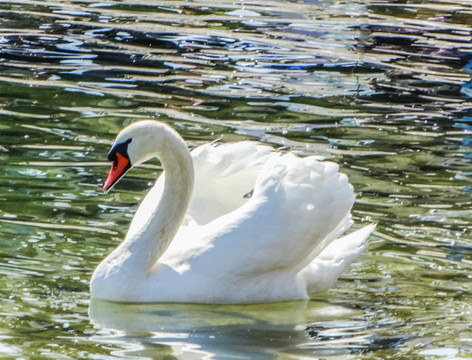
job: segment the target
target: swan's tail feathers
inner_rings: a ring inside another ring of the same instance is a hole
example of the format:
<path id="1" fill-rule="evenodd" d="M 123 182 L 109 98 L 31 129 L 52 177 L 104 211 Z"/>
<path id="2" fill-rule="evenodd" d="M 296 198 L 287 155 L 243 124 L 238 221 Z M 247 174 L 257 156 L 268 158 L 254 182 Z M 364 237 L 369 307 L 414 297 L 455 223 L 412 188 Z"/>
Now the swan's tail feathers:
<path id="1" fill-rule="evenodd" d="M 376 224 L 371 224 L 340 238 L 333 241 L 305 268 L 298 274 L 305 280 L 308 293 L 314 293 L 324 291 L 330 288 L 342 273 L 360 254 L 367 246 L 369 237 L 376 228 Z"/>

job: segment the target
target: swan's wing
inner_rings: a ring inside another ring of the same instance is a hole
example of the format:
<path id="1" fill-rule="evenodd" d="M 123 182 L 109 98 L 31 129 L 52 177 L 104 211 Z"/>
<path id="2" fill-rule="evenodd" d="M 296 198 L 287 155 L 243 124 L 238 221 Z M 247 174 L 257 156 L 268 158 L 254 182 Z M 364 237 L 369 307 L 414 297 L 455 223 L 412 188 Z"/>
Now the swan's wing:
<path id="1" fill-rule="evenodd" d="M 347 235 L 335 240 L 331 243 L 306 267 L 299 274 L 304 278 L 307 285 L 307 289 L 308 293 L 314 293 L 324 291 L 330 288 L 340 275 L 355 259 L 363 251 L 367 245 L 369 236 L 375 230 L 376 224 L 371 224 Z"/>
<path id="2" fill-rule="evenodd" d="M 182 226 L 193 224 L 204 225 L 215 219 L 236 209 L 246 202 L 254 188 L 257 177 L 268 158 L 273 152 L 273 148 L 251 141 L 223 144 L 222 145 L 210 144 L 201 145 L 192 150 L 191 154 L 194 165 L 195 175 L 194 188 L 189 206 Z M 130 229 L 134 232 L 139 230 L 146 222 L 162 195 L 165 182 L 165 174 L 163 172 L 140 205 L 134 218 Z"/>
<path id="3" fill-rule="evenodd" d="M 191 153 L 194 164 L 195 174 L 195 181 L 194 188 L 186 219 L 186 224 L 194 222 L 201 225 L 206 224 L 215 219 L 236 209 L 248 200 L 251 192 L 254 188 L 257 177 L 268 158 L 273 151 L 271 147 L 248 141 L 218 145 L 208 144 L 197 147 Z"/>
<path id="4" fill-rule="evenodd" d="M 281 156 L 273 153 L 258 176 L 252 198 L 236 210 L 213 221 L 200 229 L 192 240 L 184 240 L 180 236 L 176 244 L 181 259 L 187 259 L 192 269 L 198 271 L 207 272 L 210 277 L 216 273 L 242 277 L 262 274 L 273 271 L 291 271 L 298 272 L 311 262 L 325 247 L 350 225 L 350 210 L 354 202 L 353 190 L 345 175 L 338 172 L 338 166 L 331 162 L 321 162 L 315 157 L 300 158 L 291 154 Z M 183 254 L 185 248 L 189 249 L 187 254 Z"/>

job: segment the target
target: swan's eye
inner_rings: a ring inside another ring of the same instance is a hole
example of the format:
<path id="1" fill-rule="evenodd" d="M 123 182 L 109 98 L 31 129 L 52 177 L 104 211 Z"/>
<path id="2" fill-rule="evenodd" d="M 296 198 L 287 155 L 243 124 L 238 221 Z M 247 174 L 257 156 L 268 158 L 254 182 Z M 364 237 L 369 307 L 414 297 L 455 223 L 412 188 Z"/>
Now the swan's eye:
<path id="1" fill-rule="evenodd" d="M 128 152 L 128 144 L 132 142 L 132 138 L 131 138 L 126 141 L 120 143 L 116 143 L 108 154 L 108 157 L 107 155 L 109 161 L 113 161 L 113 165 L 115 169 L 116 167 L 118 162 L 117 155 L 118 154 L 128 159 L 129 159 Z"/>

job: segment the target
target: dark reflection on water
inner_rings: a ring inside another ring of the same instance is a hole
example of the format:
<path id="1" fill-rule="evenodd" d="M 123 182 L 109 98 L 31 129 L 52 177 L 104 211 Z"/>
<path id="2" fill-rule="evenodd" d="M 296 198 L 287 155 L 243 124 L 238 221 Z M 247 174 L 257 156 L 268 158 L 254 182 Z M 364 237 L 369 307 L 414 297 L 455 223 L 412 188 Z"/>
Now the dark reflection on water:
<path id="1" fill-rule="evenodd" d="M 344 359 L 405 357 L 410 359 L 438 357 L 465 358 L 471 355 L 470 305 L 471 155 L 471 40 L 472 6 L 469 1 L 276 1 L 249 2 L 111 1 L 20 1 L 0 2 L 0 274 L 0 316 L 0 353 L 2 358 L 237 358 L 315 358 Z M 307 303 L 230 307 L 187 305 L 125 305 L 89 302 L 88 287 L 90 275 L 97 263 L 123 238 L 138 201 L 161 171 L 158 162 L 135 169 L 114 191 L 104 196 L 100 188 L 109 165 L 104 162 L 114 134 L 134 120 L 147 117 L 170 123 L 192 146 L 206 141 L 254 139 L 278 146 L 289 146 L 303 154 L 318 153 L 339 163 L 359 194 L 353 211 L 356 222 L 378 222 L 377 232 L 366 254 L 355 263 L 332 290 Z"/>

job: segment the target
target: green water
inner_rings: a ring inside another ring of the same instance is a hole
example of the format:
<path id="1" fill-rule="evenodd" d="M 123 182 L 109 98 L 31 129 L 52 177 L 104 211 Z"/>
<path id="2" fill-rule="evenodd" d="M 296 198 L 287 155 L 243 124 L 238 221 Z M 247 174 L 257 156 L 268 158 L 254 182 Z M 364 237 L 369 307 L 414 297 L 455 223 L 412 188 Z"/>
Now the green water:
<path id="1" fill-rule="evenodd" d="M 402 359 L 468 358 L 472 356 L 471 291 L 472 94 L 470 76 L 472 69 L 472 4 L 468 1 L 260 1 L 256 2 L 154 1 L 23 1 L 0 1 L 0 317 L 0 358 L 11 359 L 267 359 Z M 309 302 L 248 306 L 156 305 L 120 305 L 90 300 L 88 287 L 92 270 L 123 239 L 137 204 L 162 170 L 156 161 L 133 170 L 106 196 L 101 189 L 110 167 L 105 157 L 116 134 L 126 125 L 141 118 L 159 119 L 176 128 L 191 146 L 218 139 L 226 142 L 251 139 L 290 148 L 302 154 L 319 154 L 340 164 L 358 193 L 353 215 L 357 224 L 379 223 L 368 249 L 327 293 L 318 294 Z"/>

